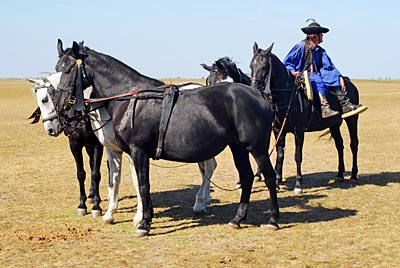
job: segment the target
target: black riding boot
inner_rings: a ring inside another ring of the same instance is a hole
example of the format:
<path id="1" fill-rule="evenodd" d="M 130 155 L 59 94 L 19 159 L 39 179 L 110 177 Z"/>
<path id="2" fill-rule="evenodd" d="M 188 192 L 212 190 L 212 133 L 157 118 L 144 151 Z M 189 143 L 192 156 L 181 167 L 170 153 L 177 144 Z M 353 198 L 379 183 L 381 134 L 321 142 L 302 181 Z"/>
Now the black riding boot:
<path id="1" fill-rule="evenodd" d="M 325 96 L 321 93 L 319 93 L 319 96 L 321 104 L 321 112 L 322 118 L 328 118 L 334 116 L 339 115 L 339 112 L 331 109 L 327 100 Z"/>
<path id="2" fill-rule="evenodd" d="M 342 109 L 342 118 L 345 118 L 362 112 L 366 110 L 368 108 L 367 107 L 361 104 L 355 104 L 351 103 L 347 95 L 339 88 L 335 88 L 335 93 L 339 101 L 340 105 Z"/>

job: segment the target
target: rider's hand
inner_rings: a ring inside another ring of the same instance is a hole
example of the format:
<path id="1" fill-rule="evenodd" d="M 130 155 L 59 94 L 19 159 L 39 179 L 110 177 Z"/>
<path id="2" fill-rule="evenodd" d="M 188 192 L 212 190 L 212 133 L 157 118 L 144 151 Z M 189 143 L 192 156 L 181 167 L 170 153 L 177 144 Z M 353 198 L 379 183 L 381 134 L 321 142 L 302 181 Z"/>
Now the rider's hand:
<path id="1" fill-rule="evenodd" d="M 292 75 L 297 78 L 298 77 L 299 77 L 303 74 L 301 72 L 297 71 L 295 72 L 293 72 Z"/>
<path id="2" fill-rule="evenodd" d="M 340 76 L 340 82 L 341 88 L 344 93 L 347 93 L 347 89 L 345 83 L 345 82 L 342 76 Z"/>

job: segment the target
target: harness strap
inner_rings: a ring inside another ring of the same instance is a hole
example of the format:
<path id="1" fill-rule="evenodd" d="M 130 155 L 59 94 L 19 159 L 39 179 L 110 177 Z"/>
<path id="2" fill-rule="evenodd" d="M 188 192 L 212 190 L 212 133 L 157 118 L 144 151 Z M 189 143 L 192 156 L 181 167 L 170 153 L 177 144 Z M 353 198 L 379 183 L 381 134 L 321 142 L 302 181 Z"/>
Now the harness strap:
<path id="1" fill-rule="evenodd" d="M 267 93 L 267 96 L 270 96 L 271 94 L 271 82 L 272 66 L 272 56 L 270 56 L 269 59 L 269 72 L 265 82 L 265 86 L 264 91 L 266 95 Z"/>
<path id="2" fill-rule="evenodd" d="M 75 94 L 76 102 L 73 106 L 75 111 L 84 112 L 85 108 L 84 106 L 84 102 L 83 89 L 84 91 L 83 84 L 83 80 L 85 77 L 83 70 L 82 64 L 79 64 L 77 65 L 78 69 L 77 77 Z"/>
<path id="3" fill-rule="evenodd" d="M 159 129 L 159 134 L 157 147 L 156 152 L 154 159 L 157 160 L 161 158 L 161 156 L 163 149 L 164 140 L 169 121 L 175 101 L 175 97 L 176 97 L 178 91 L 176 87 L 170 87 L 165 90 L 165 93 L 162 104 L 161 117 Z"/>

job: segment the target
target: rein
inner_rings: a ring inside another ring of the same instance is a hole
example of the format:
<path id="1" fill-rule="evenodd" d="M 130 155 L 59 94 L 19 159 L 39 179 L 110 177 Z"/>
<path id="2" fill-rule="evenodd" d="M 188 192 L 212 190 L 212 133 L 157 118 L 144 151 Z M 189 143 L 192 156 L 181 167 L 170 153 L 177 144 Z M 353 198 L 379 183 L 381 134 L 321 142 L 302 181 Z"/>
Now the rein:
<path id="1" fill-rule="evenodd" d="M 271 150 L 269 154 L 269 156 L 271 156 L 276 147 L 279 140 L 281 136 L 287 120 L 294 97 L 298 94 L 298 89 L 297 91 L 296 86 L 294 86 L 290 100 L 288 105 L 284 119 L 281 125 L 281 127 L 277 137 L 275 141 L 274 145 Z"/>
<path id="2" fill-rule="evenodd" d="M 151 92 L 155 90 L 156 89 L 165 89 L 174 86 L 175 88 L 175 85 L 170 84 L 166 84 L 155 88 L 152 90 L 137 90 L 129 92 L 116 95 L 112 96 L 99 98 L 91 99 L 86 99 L 85 98 L 84 103 L 90 103 L 88 104 L 95 103 L 104 102 L 126 97 L 131 97 L 137 95 L 141 93 L 147 92 Z"/>

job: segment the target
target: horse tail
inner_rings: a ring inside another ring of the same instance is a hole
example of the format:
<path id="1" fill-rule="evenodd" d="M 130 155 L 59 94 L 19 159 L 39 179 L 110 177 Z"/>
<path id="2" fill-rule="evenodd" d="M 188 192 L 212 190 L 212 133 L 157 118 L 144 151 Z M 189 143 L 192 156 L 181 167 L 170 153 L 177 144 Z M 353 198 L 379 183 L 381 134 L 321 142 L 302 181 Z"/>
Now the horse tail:
<path id="1" fill-rule="evenodd" d="M 330 142 L 334 139 L 333 138 L 331 134 L 330 129 L 328 129 L 320 135 L 317 140 L 319 140 L 328 135 L 329 135 L 328 140 L 328 142 Z"/>

